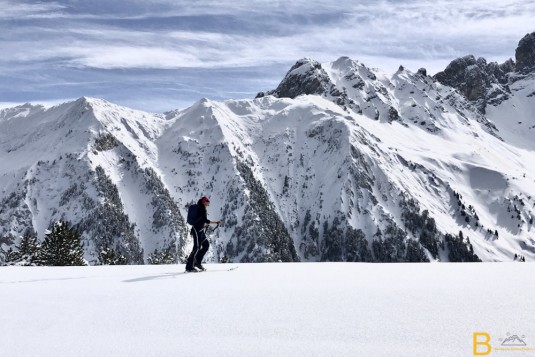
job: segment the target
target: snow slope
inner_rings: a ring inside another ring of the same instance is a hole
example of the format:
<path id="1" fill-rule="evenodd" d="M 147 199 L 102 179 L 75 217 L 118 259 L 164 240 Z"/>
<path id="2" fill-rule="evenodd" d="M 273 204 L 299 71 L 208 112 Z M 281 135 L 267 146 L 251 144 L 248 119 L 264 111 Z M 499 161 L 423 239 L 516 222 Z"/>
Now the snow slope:
<path id="1" fill-rule="evenodd" d="M 533 323 L 535 290 L 529 287 L 535 283 L 532 264 L 511 263 L 495 264 L 434 264 L 283 263 L 279 264 L 209 264 L 207 273 L 183 274 L 184 265 L 40 268 L 6 267 L 0 268 L 0 303 L 3 311 L 0 315 L 2 356 L 105 356 L 373 356 L 472 356 L 473 332 L 488 332 L 493 348 L 500 347 L 500 341 L 511 335 L 523 336 L 527 348 L 535 348 L 535 327 Z M 492 355 L 512 355 L 519 352 L 501 352 L 494 350 Z M 233 272 L 224 270 L 237 266 Z M 523 355 L 533 355 L 533 349 Z"/>
<path id="2" fill-rule="evenodd" d="M 504 139 L 520 147 L 533 151 L 535 150 L 535 117 L 533 113 L 535 109 L 535 73 L 531 73 L 515 80 L 509 87 L 511 92 L 510 97 L 496 105 L 489 105 L 487 111 L 487 116 L 495 123 Z"/>

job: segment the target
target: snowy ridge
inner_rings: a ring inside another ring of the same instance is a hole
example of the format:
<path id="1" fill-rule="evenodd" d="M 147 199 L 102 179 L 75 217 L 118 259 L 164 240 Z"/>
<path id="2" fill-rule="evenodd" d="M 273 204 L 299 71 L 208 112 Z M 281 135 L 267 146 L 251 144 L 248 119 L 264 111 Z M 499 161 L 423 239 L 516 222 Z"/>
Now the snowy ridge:
<path id="1" fill-rule="evenodd" d="M 308 59 L 298 61 L 276 90 L 259 94 L 255 100 L 232 100 L 217 102 L 203 99 L 188 108 L 161 114 L 152 114 L 121 107 L 100 99 L 84 98 L 47 109 L 41 106 L 27 105 L 0 110 L 0 186 L 0 243 L 4 251 L 15 246 L 26 229 L 34 230 L 41 239 L 50 222 L 63 217 L 82 230 L 87 260 L 97 265 L 99 251 L 108 245 L 126 255 L 130 263 L 182 261 L 190 247 L 184 218 L 186 206 L 205 194 L 212 199 L 208 217 L 226 221 L 213 235 L 209 260 L 241 262 L 270 261 L 464 261 L 478 258 L 485 261 L 511 261 L 516 255 L 535 260 L 535 242 L 532 235 L 535 185 L 534 156 L 526 131 L 502 130 L 505 118 L 513 109 L 529 123 L 535 97 L 528 95 L 535 81 L 529 76 L 517 82 L 516 94 L 485 115 L 456 90 L 435 81 L 421 70 L 417 74 L 402 68 L 391 76 L 345 57 L 324 65 Z M 163 260 L 163 252 L 173 257 Z"/>

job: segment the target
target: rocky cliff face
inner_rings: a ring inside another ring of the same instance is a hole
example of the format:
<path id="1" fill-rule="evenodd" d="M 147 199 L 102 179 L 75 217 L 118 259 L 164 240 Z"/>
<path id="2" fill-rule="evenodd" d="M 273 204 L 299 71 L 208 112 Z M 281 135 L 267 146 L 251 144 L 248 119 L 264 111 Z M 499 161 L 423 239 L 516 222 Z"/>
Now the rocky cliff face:
<path id="1" fill-rule="evenodd" d="M 330 86 L 330 81 L 327 74 L 319 62 L 309 59 L 301 59 L 295 63 L 275 90 L 272 90 L 265 93 L 261 92 L 257 94 L 257 99 L 266 95 L 273 95 L 278 97 L 293 98 L 303 94 L 321 94 L 328 91 Z"/>
<path id="2" fill-rule="evenodd" d="M 515 52 L 516 63 L 515 70 L 517 72 L 524 74 L 535 71 L 535 32 L 526 35 L 526 36 L 521 39 Z"/>
<path id="3" fill-rule="evenodd" d="M 516 62 L 510 59 L 501 64 L 495 62 L 487 63 L 486 59 L 482 58 L 476 58 L 472 55 L 468 55 L 454 60 L 447 66 L 445 70 L 436 74 L 433 78 L 443 84 L 450 86 L 459 90 L 469 101 L 473 102 L 481 113 L 486 113 L 487 104 L 495 106 L 508 99 L 511 95 L 510 84 L 535 70 L 535 31 L 521 39 L 515 53 L 515 58 Z"/>
<path id="4" fill-rule="evenodd" d="M 458 59 L 451 62 L 443 72 L 438 73 L 433 77 L 439 82 L 457 89 L 469 100 L 474 103 L 481 113 L 485 113 L 485 109 L 487 104 L 507 99 L 510 93 L 508 85 L 508 75 L 514 67 L 514 63 L 511 59 L 501 64 L 494 62 L 489 63 L 483 58 L 476 59 L 472 54 Z"/>

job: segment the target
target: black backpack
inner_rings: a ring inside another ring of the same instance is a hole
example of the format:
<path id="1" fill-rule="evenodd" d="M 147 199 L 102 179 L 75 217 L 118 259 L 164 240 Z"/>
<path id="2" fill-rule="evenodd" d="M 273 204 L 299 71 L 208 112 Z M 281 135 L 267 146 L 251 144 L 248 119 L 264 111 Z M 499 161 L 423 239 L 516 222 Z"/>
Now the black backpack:
<path id="1" fill-rule="evenodd" d="M 198 208 L 199 210 L 198 204 L 193 204 L 189 206 L 188 210 L 187 219 L 187 223 L 191 225 L 194 225 L 198 220 Z"/>

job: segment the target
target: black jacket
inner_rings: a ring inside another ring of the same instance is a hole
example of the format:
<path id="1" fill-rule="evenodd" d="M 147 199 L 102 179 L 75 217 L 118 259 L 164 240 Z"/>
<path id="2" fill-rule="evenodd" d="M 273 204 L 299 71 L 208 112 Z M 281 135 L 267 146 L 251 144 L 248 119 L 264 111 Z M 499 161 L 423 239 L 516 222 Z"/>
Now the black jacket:
<path id="1" fill-rule="evenodd" d="M 207 217 L 207 212 L 206 207 L 202 204 L 198 203 L 197 205 L 198 205 L 196 221 L 193 225 L 193 228 L 198 232 L 204 228 L 205 224 L 209 224 L 210 222 Z"/>

